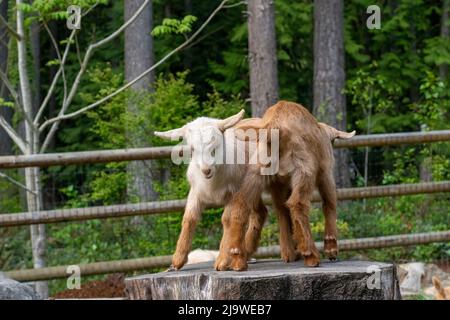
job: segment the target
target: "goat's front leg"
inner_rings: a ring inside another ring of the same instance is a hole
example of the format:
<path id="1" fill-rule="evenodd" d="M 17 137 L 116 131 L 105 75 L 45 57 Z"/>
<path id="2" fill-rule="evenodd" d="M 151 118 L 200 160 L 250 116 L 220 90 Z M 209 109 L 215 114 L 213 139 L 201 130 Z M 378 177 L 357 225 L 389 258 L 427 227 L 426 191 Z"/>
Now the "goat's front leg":
<path id="1" fill-rule="evenodd" d="M 261 210 L 261 206 L 264 206 L 261 200 L 261 196 L 264 185 L 264 177 L 260 175 L 259 169 L 255 171 L 248 171 L 240 190 L 234 195 L 231 202 L 230 225 L 228 235 L 229 252 L 231 256 L 231 269 L 238 271 L 242 271 L 247 269 L 247 259 L 248 259 L 245 236 L 249 223 L 249 216 L 253 210 L 253 212 L 259 212 Z"/>
<path id="2" fill-rule="evenodd" d="M 230 268 L 231 260 L 231 256 L 229 250 L 229 236 L 231 217 L 231 207 L 229 204 L 224 207 L 224 211 L 222 217 L 223 233 L 220 245 L 218 258 L 216 258 L 215 267 L 216 271 L 225 271 Z"/>
<path id="3" fill-rule="evenodd" d="M 196 226 L 201 216 L 202 211 L 204 206 L 199 200 L 192 190 L 189 193 L 185 210 L 183 217 L 182 226 L 181 232 L 178 240 L 176 250 L 172 258 L 172 268 L 178 270 L 184 266 L 188 259 L 188 255 L 191 249 L 193 239 Z"/>
<path id="4" fill-rule="evenodd" d="M 231 226 L 234 207 L 232 202 L 230 205 L 225 206 L 223 216 L 222 214 L 223 233 L 222 242 L 221 240 L 219 255 L 216 260 L 215 267 L 216 270 L 221 271 L 229 270 L 231 268 L 239 270 L 246 270 L 246 262 L 243 263 L 244 256 L 237 265 L 235 262 L 233 266 L 232 252 L 236 253 L 236 250 L 232 250 L 230 236 L 231 232 L 235 232 L 234 230 L 230 230 Z M 256 250 L 261 237 L 261 233 L 267 214 L 267 210 L 261 198 L 257 210 L 251 210 L 250 215 L 247 219 L 249 219 L 248 226 L 246 229 L 245 238 L 245 248 L 240 248 L 239 250 L 245 251 L 245 255 L 246 259 L 251 257 L 251 256 Z M 247 208 L 246 211 L 251 209 Z"/>
<path id="5" fill-rule="evenodd" d="M 245 235 L 248 225 L 249 219 L 249 215 L 252 209 L 247 204 L 246 200 L 242 194 L 237 196 L 233 202 L 231 213 L 230 225 L 228 235 L 229 254 L 231 255 L 231 269 L 238 271 L 244 271 L 248 268 L 247 261 L 247 253 L 245 241 Z"/>
<path id="6" fill-rule="evenodd" d="M 216 270 L 221 271 L 232 269 L 236 271 L 243 271 L 247 269 L 247 255 L 245 243 L 245 233 L 247 229 L 250 209 L 240 199 L 239 195 L 224 208 L 224 212 L 222 217 L 223 227 L 224 228 L 222 240 L 220 246 L 219 256 L 216 260 L 215 267 Z"/>

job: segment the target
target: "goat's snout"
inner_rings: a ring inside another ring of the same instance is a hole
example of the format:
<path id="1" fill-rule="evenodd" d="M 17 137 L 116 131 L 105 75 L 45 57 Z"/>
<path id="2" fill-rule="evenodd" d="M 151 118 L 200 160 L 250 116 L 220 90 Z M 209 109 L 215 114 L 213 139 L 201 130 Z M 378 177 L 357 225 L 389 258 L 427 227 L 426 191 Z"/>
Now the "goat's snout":
<path id="1" fill-rule="evenodd" d="M 209 168 L 204 168 L 206 169 L 201 169 L 202 172 L 206 178 L 210 178 L 211 176 L 212 170 Z"/>

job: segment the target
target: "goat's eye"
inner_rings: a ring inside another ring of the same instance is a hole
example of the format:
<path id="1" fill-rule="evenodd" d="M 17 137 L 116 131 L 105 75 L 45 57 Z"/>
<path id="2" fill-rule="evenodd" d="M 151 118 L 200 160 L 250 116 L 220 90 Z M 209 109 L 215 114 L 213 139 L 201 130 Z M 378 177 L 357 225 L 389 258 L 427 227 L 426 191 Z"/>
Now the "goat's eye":
<path id="1" fill-rule="evenodd" d="M 215 155 L 215 149 L 213 149 L 211 153 L 214 158 Z"/>

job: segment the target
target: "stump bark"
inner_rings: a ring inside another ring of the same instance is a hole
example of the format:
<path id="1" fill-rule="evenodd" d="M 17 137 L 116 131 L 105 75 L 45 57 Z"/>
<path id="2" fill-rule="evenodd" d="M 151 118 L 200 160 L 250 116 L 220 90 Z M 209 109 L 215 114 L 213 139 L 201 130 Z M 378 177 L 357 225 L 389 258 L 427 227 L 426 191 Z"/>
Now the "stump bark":
<path id="1" fill-rule="evenodd" d="M 391 264 L 365 261 L 343 261 L 333 262 L 323 261 L 318 268 L 309 268 L 304 266 L 302 261 L 291 263 L 285 263 L 278 260 L 259 260 L 253 264 L 249 264 L 249 269 L 244 272 L 220 272 L 214 271 L 213 262 L 202 263 L 189 265 L 178 271 L 143 275 L 125 279 L 126 290 L 128 298 L 132 300 L 140 299 L 147 300 L 216 300 L 268 300 L 285 299 L 290 300 L 327 299 L 340 300 L 359 299 L 380 300 L 401 299 L 395 266 Z"/>

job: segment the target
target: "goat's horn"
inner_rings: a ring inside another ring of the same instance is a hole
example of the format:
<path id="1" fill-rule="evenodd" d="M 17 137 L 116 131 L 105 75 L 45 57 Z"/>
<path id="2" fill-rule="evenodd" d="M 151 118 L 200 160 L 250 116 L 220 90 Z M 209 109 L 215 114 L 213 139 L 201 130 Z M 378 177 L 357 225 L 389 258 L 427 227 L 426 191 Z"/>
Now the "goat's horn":
<path id="1" fill-rule="evenodd" d="M 239 113 L 228 118 L 221 120 L 218 122 L 218 126 L 221 131 L 223 131 L 231 127 L 232 127 L 240 121 L 244 117 L 245 111 L 243 108 Z"/>
<path id="2" fill-rule="evenodd" d="M 176 140 L 183 136 L 184 134 L 184 127 L 180 128 L 167 131 L 161 132 L 154 131 L 154 135 L 164 139 L 172 140 Z"/>

